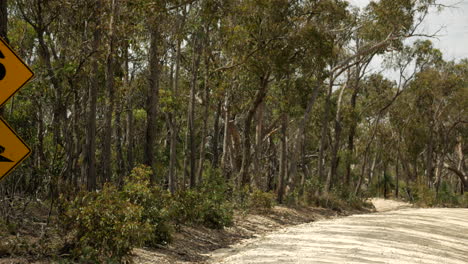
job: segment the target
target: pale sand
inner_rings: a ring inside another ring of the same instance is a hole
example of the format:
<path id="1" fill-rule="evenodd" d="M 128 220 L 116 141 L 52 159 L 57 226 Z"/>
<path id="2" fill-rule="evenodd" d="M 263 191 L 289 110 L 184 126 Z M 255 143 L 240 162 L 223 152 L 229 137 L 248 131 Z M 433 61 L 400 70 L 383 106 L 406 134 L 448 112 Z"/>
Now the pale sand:
<path id="1" fill-rule="evenodd" d="M 440 264 L 444 263 L 463 264 L 468 264 L 468 209 L 419 209 L 409 208 L 408 204 L 388 200 L 374 199 L 372 201 L 379 213 L 359 215 L 310 223 L 287 228 L 277 232 L 271 233 L 259 238 L 245 241 L 228 249 L 221 249 L 213 253 L 210 263 L 239 264 L 256 263 L 402 263 L 429 263 Z"/>

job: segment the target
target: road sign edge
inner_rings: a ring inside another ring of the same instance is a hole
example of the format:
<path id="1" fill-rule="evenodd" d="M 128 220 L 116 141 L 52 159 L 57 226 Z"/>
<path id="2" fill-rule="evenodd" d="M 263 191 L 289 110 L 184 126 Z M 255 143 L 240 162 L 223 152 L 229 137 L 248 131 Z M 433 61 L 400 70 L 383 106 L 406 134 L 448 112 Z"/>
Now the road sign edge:
<path id="1" fill-rule="evenodd" d="M 20 90 L 30 81 L 35 77 L 35 74 L 29 66 L 18 56 L 14 50 L 4 39 L 0 37 L 0 41 L 12 52 L 15 56 L 28 70 L 31 74 L 31 76 L 19 87 L 15 90 L 15 92 L 10 95 L 4 102 L 0 104 L 0 108 L 4 106 L 16 93 Z M 0 179 L 1 181 L 1 177 Z"/>
<path id="2" fill-rule="evenodd" d="M 3 175 L 0 176 L 0 182 L 22 163 L 22 162 L 30 156 L 32 152 L 32 150 L 27 144 L 16 132 L 1 116 L 0 118 L 0 122 L 3 122 L 8 129 L 19 139 L 28 150 L 28 153 L 11 168 Z"/>

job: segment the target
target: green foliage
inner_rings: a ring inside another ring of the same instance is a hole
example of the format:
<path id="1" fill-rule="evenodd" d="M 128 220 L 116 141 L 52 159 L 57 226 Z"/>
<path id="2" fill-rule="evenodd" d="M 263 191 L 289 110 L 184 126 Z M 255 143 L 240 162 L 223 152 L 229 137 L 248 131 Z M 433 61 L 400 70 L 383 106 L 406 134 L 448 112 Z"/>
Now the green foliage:
<path id="1" fill-rule="evenodd" d="M 171 218 L 178 225 L 185 223 L 202 225 L 209 228 L 220 229 L 232 225 L 233 217 L 233 209 L 231 203 L 228 201 L 227 196 L 228 187 L 225 180 L 221 175 L 219 171 L 214 169 L 209 168 L 204 175 L 204 180 L 203 184 L 195 189 L 193 189 L 178 191 L 174 196 L 170 206 L 170 214 Z"/>
<path id="2" fill-rule="evenodd" d="M 383 172 L 383 177 L 379 175 L 379 176 L 375 175 L 369 187 L 369 195 L 372 196 L 382 196 L 387 195 L 387 199 L 389 197 L 394 190 L 395 189 L 395 185 L 394 180 L 392 176 L 386 172 L 384 174 Z"/>
<path id="3" fill-rule="evenodd" d="M 248 206 L 250 210 L 265 210 L 267 211 L 273 208 L 275 204 L 276 200 L 275 194 L 272 192 L 265 192 L 256 188 L 254 188 L 254 189 L 249 196 L 248 201 Z"/>
<path id="4" fill-rule="evenodd" d="M 149 239 L 145 240 L 148 246 L 155 246 L 161 244 L 165 244 L 171 241 L 171 236 L 172 228 L 169 219 L 169 213 L 167 209 L 169 201 L 169 194 L 167 191 L 163 191 L 159 186 L 151 187 L 150 184 L 150 178 L 152 174 L 151 168 L 141 165 L 133 169 L 129 177 L 125 178 L 125 184 L 123 188 L 123 194 L 124 198 L 132 203 L 140 206 L 143 208 L 142 217 L 142 222 L 150 224 L 152 231 Z"/>
<path id="5" fill-rule="evenodd" d="M 241 188 L 234 191 L 231 199 L 236 209 L 240 210 L 245 212 L 249 210 L 249 206 L 250 206 L 249 202 L 250 192 L 250 187 L 246 185 Z"/>
<path id="6" fill-rule="evenodd" d="M 128 255 L 135 246 L 140 246 L 148 239 L 148 235 L 151 234 L 151 225 L 147 222 L 143 222 L 144 208 L 125 199 L 121 193 L 114 187 L 106 184 L 102 191 L 98 192 L 83 193 L 79 195 L 70 203 L 65 205 L 65 210 L 61 218 L 61 223 L 65 229 L 70 231 L 72 239 L 71 244 L 72 248 L 71 253 L 74 258 L 84 262 L 92 262 L 96 263 L 109 262 L 119 262 Z"/>
<path id="7" fill-rule="evenodd" d="M 344 201 L 338 196 L 333 193 L 331 193 L 327 195 L 312 195 L 308 196 L 308 200 L 307 201 L 309 205 L 325 208 L 327 208 L 340 212 L 347 207 Z"/>
<path id="8" fill-rule="evenodd" d="M 454 192 L 449 184 L 445 182 L 442 182 L 437 193 L 436 190 L 430 188 L 425 184 L 415 184 L 411 185 L 411 189 L 413 194 L 414 200 L 416 205 L 423 207 L 468 207 L 468 197 L 465 192 L 465 195 L 459 195 Z"/>
<path id="9" fill-rule="evenodd" d="M 459 196 L 451 190 L 450 189 L 449 184 L 445 182 L 442 182 L 439 188 L 439 191 L 436 196 L 437 204 L 441 206 L 458 206 L 460 205 Z"/>
<path id="10" fill-rule="evenodd" d="M 358 196 L 354 195 L 351 191 L 343 189 L 338 188 L 327 194 L 318 195 L 314 192 L 306 191 L 304 195 L 304 200 L 307 205 L 328 208 L 339 212 L 354 209 L 356 210 L 369 209 L 373 207 L 371 203 L 367 202 L 367 196 Z"/>
<path id="11" fill-rule="evenodd" d="M 460 196 L 460 206 L 464 208 L 468 208 L 468 192 L 465 192 L 464 194 Z"/>

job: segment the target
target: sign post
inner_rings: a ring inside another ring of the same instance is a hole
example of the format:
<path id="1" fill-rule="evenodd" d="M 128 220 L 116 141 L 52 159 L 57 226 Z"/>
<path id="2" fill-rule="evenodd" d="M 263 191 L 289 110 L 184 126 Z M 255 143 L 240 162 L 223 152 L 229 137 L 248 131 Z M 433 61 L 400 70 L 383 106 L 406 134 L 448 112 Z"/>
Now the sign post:
<path id="1" fill-rule="evenodd" d="M 24 62 L 16 55 L 5 41 L 0 38 L 0 108 L 20 89 L 30 80 L 33 78 L 34 74 Z M 2 118 L 0 118 L 0 180 L 1 180 L 21 163 L 31 152 L 30 148 L 24 142 Z"/>

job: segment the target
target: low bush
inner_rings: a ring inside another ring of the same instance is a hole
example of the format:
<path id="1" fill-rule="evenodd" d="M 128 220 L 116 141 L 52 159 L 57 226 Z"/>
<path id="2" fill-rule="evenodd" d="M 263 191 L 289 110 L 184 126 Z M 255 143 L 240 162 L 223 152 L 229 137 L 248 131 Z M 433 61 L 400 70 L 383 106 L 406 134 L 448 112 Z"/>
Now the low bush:
<path id="1" fill-rule="evenodd" d="M 460 199 L 460 206 L 464 208 L 468 208 L 468 192 L 466 192 L 462 195 L 461 195 L 459 199 Z"/>
<path id="2" fill-rule="evenodd" d="M 150 224 L 152 231 L 148 240 L 144 243 L 149 246 L 155 246 L 169 243 L 171 240 L 172 227 L 169 218 L 169 213 L 167 209 L 169 202 L 170 196 L 168 192 L 163 190 L 159 187 L 150 187 L 150 179 L 152 172 L 151 168 L 142 165 L 133 169 L 130 175 L 125 179 L 125 183 L 123 187 L 123 194 L 124 198 L 132 203 L 140 206 L 143 208 L 142 217 L 142 221 Z"/>
<path id="3" fill-rule="evenodd" d="M 233 209 L 231 204 L 227 198 L 228 186 L 218 170 L 212 169 L 208 169 L 205 174 L 203 184 L 196 188 L 177 192 L 173 198 L 170 207 L 170 215 L 172 220 L 179 226 L 184 223 L 191 224 L 198 224 L 209 228 L 220 229 L 232 225 L 233 217 Z"/>
<path id="4" fill-rule="evenodd" d="M 459 195 L 450 190 L 448 185 L 446 182 L 442 182 L 440 186 L 439 191 L 436 196 L 436 201 L 435 201 L 438 206 L 442 206 L 449 207 L 456 206 L 454 207 L 460 206 Z"/>
<path id="5" fill-rule="evenodd" d="M 314 192 L 306 192 L 304 199 L 306 204 L 309 205 L 321 207 L 331 209 L 339 212 L 350 209 L 361 210 L 366 208 L 369 209 L 373 208 L 372 204 L 366 201 L 368 199 L 365 197 L 359 197 L 355 195 L 348 191 L 339 190 L 335 190 L 327 194 L 318 195 Z"/>
<path id="6" fill-rule="evenodd" d="M 143 221 L 144 208 L 127 200 L 116 188 L 110 185 L 106 185 L 101 192 L 91 192 L 80 194 L 72 201 L 65 205 L 64 212 L 61 216 L 61 221 L 65 229 L 71 233 L 71 253 L 73 257 L 81 262 L 93 263 L 116 262 L 122 262 L 123 259 L 128 256 L 133 248 L 141 245 L 149 239 L 148 234 L 151 234 L 151 227 L 150 223 Z"/>
<path id="7" fill-rule="evenodd" d="M 409 189 L 413 196 L 415 204 L 422 207 L 468 207 L 468 202 L 467 193 L 465 196 L 457 194 L 448 183 L 442 182 L 437 193 L 436 190 L 430 188 L 425 184 L 412 184 Z"/>
<path id="8" fill-rule="evenodd" d="M 325 208 L 327 208 L 338 211 L 342 211 L 346 206 L 343 200 L 339 198 L 339 197 L 332 193 L 330 193 L 326 195 L 316 195 L 312 193 L 308 193 L 306 197 L 306 201 L 307 205 L 320 207 Z"/>
<path id="9" fill-rule="evenodd" d="M 432 207 L 437 205 L 436 194 L 436 192 L 428 187 L 427 186 L 426 184 L 413 184 L 411 189 L 414 191 L 412 191 L 413 195 L 414 201 L 417 205 L 424 207 Z"/>
<path id="10" fill-rule="evenodd" d="M 270 210 L 275 204 L 275 194 L 271 192 L 265 192 L 256 188 L 254 188 L 248 199 L 248 205 L 249 209 L 258 210 Z"/>

